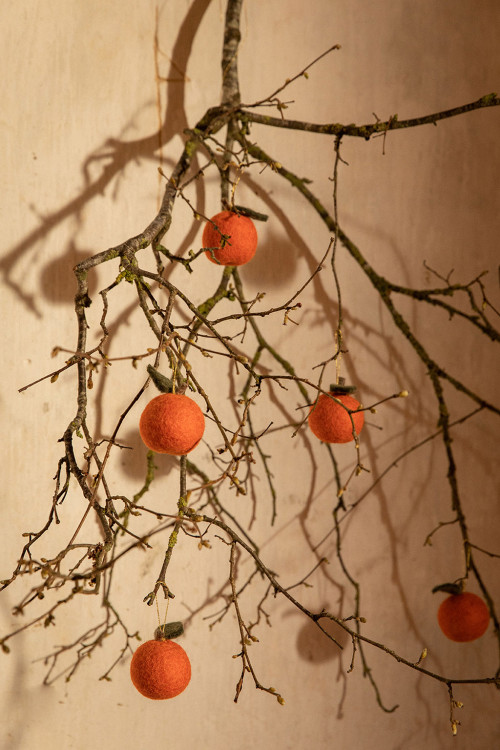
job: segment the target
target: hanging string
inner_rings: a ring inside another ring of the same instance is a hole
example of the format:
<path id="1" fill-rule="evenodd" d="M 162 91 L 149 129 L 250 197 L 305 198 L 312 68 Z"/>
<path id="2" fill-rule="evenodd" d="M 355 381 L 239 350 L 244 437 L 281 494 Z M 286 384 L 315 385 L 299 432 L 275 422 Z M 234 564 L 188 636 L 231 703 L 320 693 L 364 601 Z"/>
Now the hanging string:
<path id="1" fill-rule="evenodd" d="M 158 596 L 156 593 L 155 597 L 155 601 L 157 613 L 158 623 L 158 627 L 161 629 L 165 626 L 168 614 L 169 603 L 170 601 L 170 597 L 167 597 L 167 599 L 164 619 L 162 624 L 161 620 L 159 607 L 158 600 Z"/>
<path id="2" fill-rule="evenodd" d="M 338 349 L 337 354 L 335 361 L 336 371 L 336 382 L 337 386 L 340 382 L 340 378 L 341 365 L 342 353 L 341 349 L 342 343 L 342 335 L 339 329 L 336 333 L 337 345 Z"/>
<path id="3" fill-rule="evenodd" d="M 177 375 L 178 363 L 177 358 L 175 358 L 172 376 L 172 393 L 176 393 L 176 385 Z"/>

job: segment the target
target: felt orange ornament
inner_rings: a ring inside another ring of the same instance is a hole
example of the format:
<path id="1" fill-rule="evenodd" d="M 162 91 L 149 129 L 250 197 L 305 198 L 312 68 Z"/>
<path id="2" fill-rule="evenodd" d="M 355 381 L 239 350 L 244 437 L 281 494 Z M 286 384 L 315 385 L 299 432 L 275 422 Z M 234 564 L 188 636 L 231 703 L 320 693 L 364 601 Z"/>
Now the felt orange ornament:
<path id="1" fill-rule="evenodd" d="M 204 252 L 211 262 L 225 266 L 230 265 L 239 266 L 245 264 L 251 260 L 255 254 L 258 240 L 257 231 L 253 222 L 249 217 L 229 211 L 223 211 L 212 217 L 211 222 L 206 223 L 203 231 L 202 240 L 203 247 L 208 249 Z M 217 230 L 213 225 L 217 226 Z"/>
<path id="2" fill-rule="evenodd" d="M 315 404 L 311 407 L 308 418 L 309 426 L 315 436 L 323 442 L 330 443 L 346 443 L 354 440 L 353 427 L 357 435 L 361 432 L 364 422 L 364 412 L 358 410 L 361 404 L 351 394 L 336 389 L 332 386 L 329 395 L 321 394 Z M 342 403 L 337 403 L 331 396 Z"/>
<path id="3" fill-rule="evenodd" d="M 190 682 L 191 674 L 191 665 L 188 657 L 184 649 L 174 641 L 162 639 L 148 640 L 139 646 L 133 655 L 130 666 L 130 674 L 132 682 L 138 691 L 147 698 L 154 700 L 162 700 L 172 698 L 182 693 Z"/>
<path id="4" fill-rule="evenodd" d="M 446 637 L 455 642 L 466 642 L 476 640 L 484 634 L 488 627 L 490 618 L 490 614 L 487 606 L 483 599 L 470 591 L 457 594 L 452 594 L 444 600 L 439 607 L 437 616 L 439 626 Z"/>
<path id="5" fill-rule="evenodd" d="M 141 437 L 146 446 L 155 452 L 179 456 L 187 454 L 197 446 L 203 435 L 205 427 L 204 414 L 194 400 L 183 394 L 175 393 L 163 393 L 150 401 L 146 406 L 140 418 L 139 429 Z"/>

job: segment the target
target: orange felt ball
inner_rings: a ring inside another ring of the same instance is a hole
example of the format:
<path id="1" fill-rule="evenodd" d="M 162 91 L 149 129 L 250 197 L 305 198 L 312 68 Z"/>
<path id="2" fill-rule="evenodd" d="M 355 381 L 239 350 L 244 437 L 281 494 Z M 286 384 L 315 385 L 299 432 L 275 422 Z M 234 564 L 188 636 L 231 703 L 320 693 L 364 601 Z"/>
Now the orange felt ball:
<path id="1" fill-rule="evenodd" d="M 146 446 L 155 452 L 179 456 L 187 454 L 197 446 L 203 435 L 205 427 L 204 415 L 199 406 L 190 398 L 184 394 L 166 393 L 153 398 L 146 406 L 140 418 L 139 429 L 141 437 Z"/>
<path id="2" fill-rule="evenodd" d="M 191 667 L 189 659 L 184 649 L 174 641 L 168 640 L 149 640 L 139 646 L 133 655 L 130 666 L 130 674 L 132 682 L 138 691 L 144 696 L 153 700 L 162 700 L 172 698 L 183 692 L 189 683 L 191 676 Z"/>
<path id="3" fill-rule="evenodd" d="M 475 640 L 483 635 L 487 629 L 489 624 L 490 614 L 487 606 L 483 599 L 473 593 L 464 592 L 456 595 L 451 595 L 442 602 L 438 610 L 437 618 L 439 626 L 446 637 L 456 642 L 466 642 Z"/>
<path id="4" fill-rule="evenodd" d="M 258 240 L 256 228 L 252 220 L 248 217 L 229 211 L 223 211 L 213 216 L 211 220 L 218 228 L 220 232 L 208 221 L 205 225 L 202 238 L 203 248 L 211 248 L 204 252 L 211 262 L 225 266 L 230 265 L 240 266 L 250 261 L 255 254 Z M 230 236 L 226 241 L 221 234 Z"/>
<path id="5" fill-rule="evenodd" d="M 311 407 L 308 419 L 310 429 L 322 442 L 331 443 L 346 443 L 354 440 L 353 433 L 353 423 L 356 434 L 360 433 L 364 424 L 364 412 L 355 412 L 361 405 L 355 398 L 347 394 L 330 391 L 330 395 L 335 397 L 341 404 L 336 402 L 324 393 L 320 395 L 316 404 Z M 351 416 L 342 404 L 353 412 Z"/>

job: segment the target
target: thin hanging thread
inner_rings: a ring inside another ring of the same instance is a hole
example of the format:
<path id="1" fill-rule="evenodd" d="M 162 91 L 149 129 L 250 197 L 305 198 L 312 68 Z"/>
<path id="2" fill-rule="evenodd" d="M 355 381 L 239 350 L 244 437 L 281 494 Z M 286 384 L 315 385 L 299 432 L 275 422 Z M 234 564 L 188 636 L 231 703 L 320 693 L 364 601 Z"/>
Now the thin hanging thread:
<path id="1" fill-rule="evenodd" d="M 336 360 L 335 358 L 336 372 L 336 384 L 338 385 L 340 381 L 341 362 L 342 356 L 341 346 L 342 344 L 342 340 L 340 331 L 337 331 L 336 334 L 338 350 Z"/>
<path id="2" fill-rule="evenodd" d="M 178 363 L 176 358 L 174 361 L 174 364 L 172 378 L 172 393 L 176 394 L 176 385 L 177 371 Z"/>
<path id="3" fill-rule="evenodd" d="M 167 596 L 167 600 L 163 625 L 161 622 L 158 600 L 158 596 L 156 594 L 155 599 L 156 606 L 158 621 L 158 625 L 161 629 L 166 623 L 170 598 L 168 597 Z"/>

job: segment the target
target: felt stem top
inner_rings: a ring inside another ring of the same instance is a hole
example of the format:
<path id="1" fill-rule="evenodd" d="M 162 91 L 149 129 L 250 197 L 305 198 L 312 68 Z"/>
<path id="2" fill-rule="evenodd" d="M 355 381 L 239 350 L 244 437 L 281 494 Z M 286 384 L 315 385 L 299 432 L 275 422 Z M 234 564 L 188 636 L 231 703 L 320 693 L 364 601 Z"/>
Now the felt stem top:
<path id="1" fill-rule="evenodd" d="M 183 622 L 171 622 L 159 626 L 155 631 L 154 636 L 156 640 L 169 640 L 181 636 L 184 632 Z"/>

